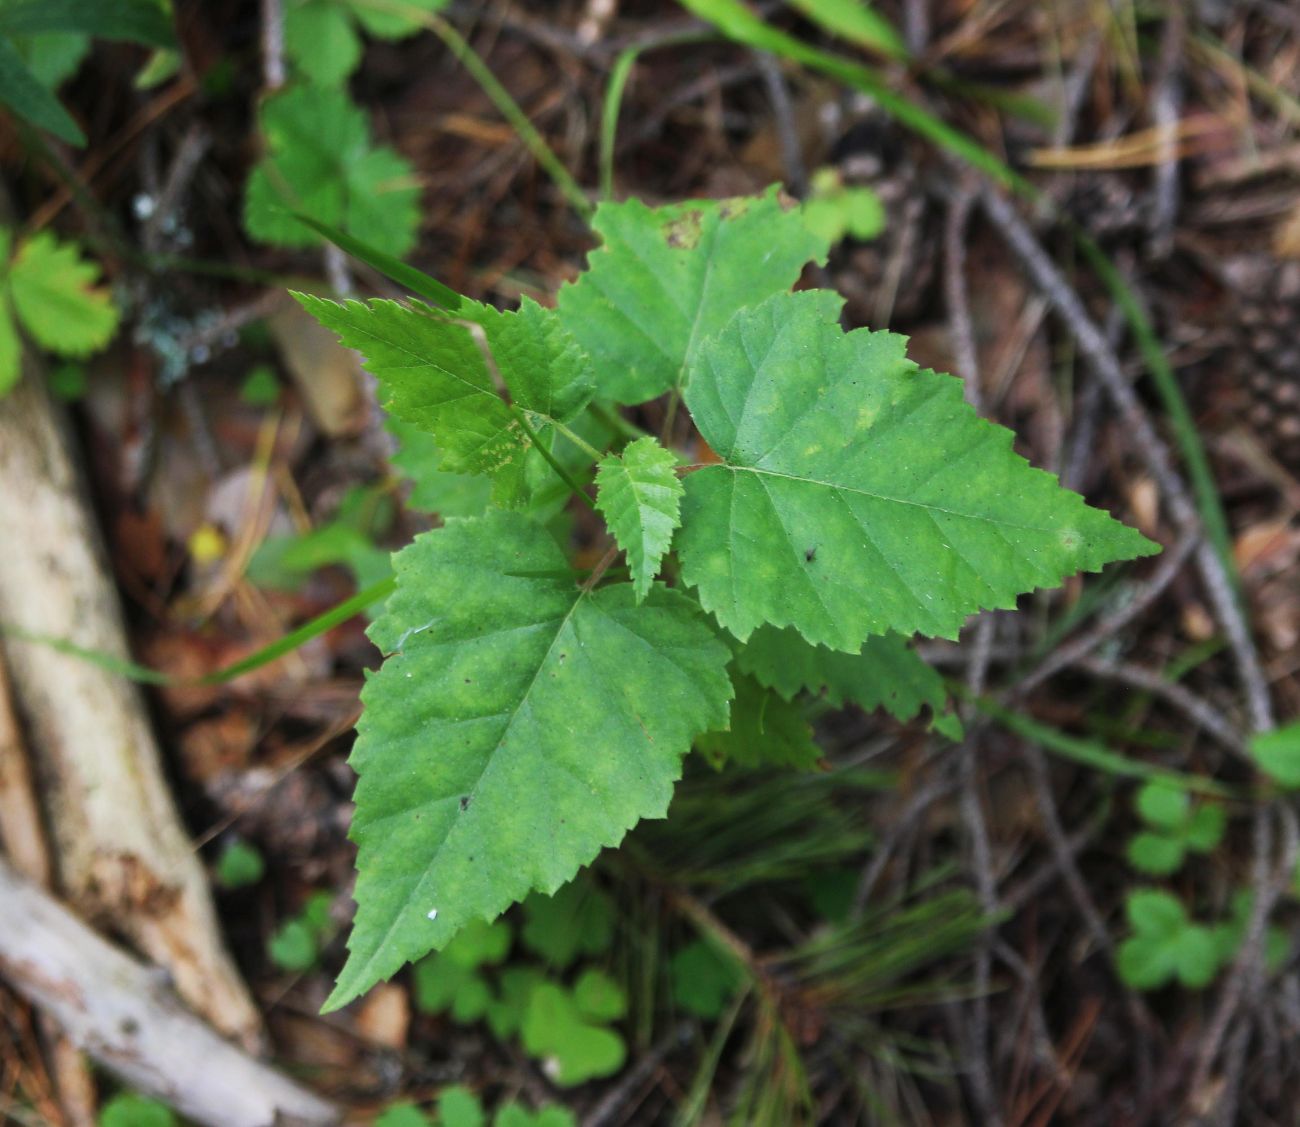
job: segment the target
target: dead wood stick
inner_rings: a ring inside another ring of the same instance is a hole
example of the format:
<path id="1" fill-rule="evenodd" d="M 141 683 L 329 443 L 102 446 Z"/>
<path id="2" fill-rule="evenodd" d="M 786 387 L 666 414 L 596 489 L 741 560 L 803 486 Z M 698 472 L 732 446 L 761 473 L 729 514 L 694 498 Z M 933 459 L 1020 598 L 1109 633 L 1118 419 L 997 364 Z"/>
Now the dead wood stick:
<path id="1" fill-rule="evenodd" d="M 49 831 L 57 887 L 89 918 L 111 918 L 114 928 L 172 975 L 182 996 L 224 1033 L 256 1045 L 262 1023 L 241 979 L 225 951 L 204 870 L 177 815 L 141 694 L 123 678 L 49 646 L 0 634 L 0 643 L 12 680 L 15 708 L 24 725 L 38 792 Z M 0 522 L 5 546 L 0 555 L 0 623 L 33 634 L 53 636 L 119 659 L 128 654 L 117 594 L 60 420 L 40 381 L 30 372 L 0 404 Z"/>
<path id="2" fill-rule="evenodd" d="M 340 1116 L 333 1106 L 235 1047 L 188 1010 L 161 984 L 161 975 L 112 946 L 46 893 L 0 863 L 0 972 L 17 992 L 54 1018 L 75 1043 L 133 1088 L 162 1100 L 196 1122 L 214 1127 L 270 1127 L 274 1124 L 333 1124 Z"/>

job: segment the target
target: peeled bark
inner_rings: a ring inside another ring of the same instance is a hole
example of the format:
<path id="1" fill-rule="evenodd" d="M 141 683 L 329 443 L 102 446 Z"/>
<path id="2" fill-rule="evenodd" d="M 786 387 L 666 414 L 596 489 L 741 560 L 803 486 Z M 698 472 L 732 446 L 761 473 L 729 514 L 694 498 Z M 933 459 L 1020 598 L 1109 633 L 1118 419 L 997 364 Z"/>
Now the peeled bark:
<path id="1" fill-rule="evenodd" d="M 62 906 L 0 861 L 0 901 L 7 921 L 0 929 L 0 971 L 18 992 L 57 1021 L 73 1042 L 132 1088 L 161 1099 L 197 1123 L 219 1127 L 281 1127 L 286 1124 L 321 1125 L 338 1123 L 338 1109 L 236 1048 L 187 1010 L 159 981 L 157 974 L 107 943 Z"/>
<path id="2" fill-rule="evenodd" d="M 162 771 L 159 751 L 138 689 L 120 676 L 44 644 L 0 632 L 17 711 L 24 725 L 54 855 L 56 886 L 85 918 L 104 921 L 170 974 L 181 996 L 220 1030 L 250 1046 L 258 1043 L 261 1023 L 245 987 L 223 947 L 205 873 L 181 825 Z M 29 373 L 0 404 L 0 626 L 67 641 L 118 659 L 128 656 L 118 597 L 62 426 L 42 384 Z M 7 904 L 2 917 L 14 919 Z"/>

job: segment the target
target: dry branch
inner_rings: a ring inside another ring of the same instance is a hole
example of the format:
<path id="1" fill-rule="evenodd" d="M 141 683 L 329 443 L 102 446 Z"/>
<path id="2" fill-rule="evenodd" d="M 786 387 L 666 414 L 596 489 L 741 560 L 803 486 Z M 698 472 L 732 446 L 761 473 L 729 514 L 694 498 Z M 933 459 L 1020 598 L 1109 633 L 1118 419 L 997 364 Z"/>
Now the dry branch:
<path id="1" fill-rule="evenodd" d="M 334 1107 L 223 1040 L 213 1029 L 184 1008 L 161 984 L 159 974 L 108 944 L 60 904 L 0 861 L 0 911 L 7 922 L 0 930 L 0 971 L 18 992 L 57 1021 L 73 1041 L 132 1088 L 163 1100 L 196 1122 L 214 1127 L 268 1127 L 287 1124 L 335 1124 L 339 1117 Z"/>
<path id="2" fill-rule="evenodd" d="M 177 817 L 142 697 L 133 685 L 95 665 L 42 644 L 0 636 L 12 680 L 15 707 L 26 729 L 32 764 L 50 833 L 57 885 L 87 918 L 103 918 L 173 976 L 180 994 L 221 1031 L 255 1045 L 261 1024 L 243 983 L 223 947 L 204 872 Z M 117 593 L 64 434 L 42 384 L 28 375 L 0 405 L 0 516 L 6 549 L 0 553 L 0 622 L 31 634 L 54 636 L 119 659 L 128 656 Z"/>

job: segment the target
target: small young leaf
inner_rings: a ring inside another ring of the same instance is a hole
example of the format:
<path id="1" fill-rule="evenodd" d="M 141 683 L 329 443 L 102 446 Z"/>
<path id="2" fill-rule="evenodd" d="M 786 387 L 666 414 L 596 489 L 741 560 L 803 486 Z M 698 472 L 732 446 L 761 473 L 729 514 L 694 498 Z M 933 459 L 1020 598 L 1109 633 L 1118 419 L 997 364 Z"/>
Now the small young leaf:
<path id="1" fill-rule="evenodd" d="M 362 692 L 365 708 L 351 762 L 359 774 L 352 834 L 359 846 L 356 917 L 348 961 L 328 1005 L 335 1008 L 430 949 L 441 947 L 471 919 L 490 919 L 535 888 L 551 893 L 643 817 L 663 817 L 690 742 L 702 731 L 725 725 L 731 689 L 725 671 L 728 654 L 687 598 L 659 587 L 638 607 L 628 583 L 585 591 L 568 578 L 565 555 L 541 528 L 519 514 L 496 512 L 424 535 L 394 557 L 398 587 L 369 633 L 388 659 Z"/>
<path id="2" fill-rule="evenodd" d="M 685 947 L 672 958 L 670 965 L 673 1000 L 690 1014 L 709 1020 L 719 1017 L 727 1004 L 744 983 L 744 974 L 734 961 L 721 955 L 712 945 L 697 939 Z"/>
<path id="3" fill-rule="evenodd" d="M 1188 822 L 1184 834 L 1184 840 L 1188 848 L 1196 852 L 1203 853 L 1212 851 L 1222 839 L 1226 826 L 1226 815 L 1223 807 L 1216 804 L 1203 804 L 1197 808 Z"/>
<path id="4" fill-rule="evenodd" d="M 530 442 L 510 404 L 532 414 L 542 431 L 551 420 L 567 422 L 586 406 L 594 389 L 588 360 L 551 312 L 526 299 L 516 313 L 505 313 L 471 302 L 464 303 L 454 316 L 417 301 L 408 306 L 385 300 L 334 302 L 304 294 L 294 294 L 306 310 L 339 335 L 343 343 L 364 353 L 367 367 L 381 382 L 386 408 L 398 418 L 434 436 L 442 452 L 441 467 L 449 472 L 491 475 L 495 500 L 504 505 L 521 505 L 526 496 L 526 455 Z M 484 335 L 486 350 L 476 341 L 471 324 Z"/>
<path id="5" fill-rule="evenodd" d="M 430 1127 L 430 1120 L 415 1104 L 409 1101 L 401 1101 L 390 1105 L 374 1120 L 373 1127 Z"/>
<path id="6" fill-rule="evenodd" d="M 1139 871 L 1153 875 L 1168 875 L 1180 869 L 1185 855 L 1185 845 L 1180 839 L 1153 832 L 1141 832 L 1130 840 L 1127 853 L 1130 863 Z"/>
<path id="7" fill-rule="evenodd" d="M 563 1087 L 577 1085 L 592 1079 L 611 1075 L 621 1068 L 626 1058 L 626 1047 L 621 1037 L 614 1032 L 584 1018 L 570 993 L 556 984 L 545 981 L 533 991 L 521 1028 L 521 1035 L 525 1050 L 532 1056 L 541 1060 L 542 1069 L 553 1083 Z"/>
<path id="8" fill-rule="evenodd" d="M 437 1103 L 438 1115 L 438 1127 L 485 1127 L 486 1117 L 478 1097 L 469 1089 L 462 1085 L 454 1085 L 443 1089 L 439 1094 Z"/>
<path id="9" fill-rule="evenodd" d="M 867 638 L 856 655 L 808 643 L 796 630 L 761 626 L 738 651 L 738 667 L 791 701 L 801 690 L 824 698 L 836 709 L 850 702 L 869 712 L 881 706 L 901 721 L 909 721 L 927 705 L 936 718 L 943 717 L 949 701 L 942 676 L 914 653 L 903 636 L 891 633 Z"/>
<path id="10" fill-rule="evenodd" d="M 41 232 L 20 245 L 9 270 L 8 281 L 13 304 L 23 325 L 40 347 L 62 356 L 83 357 L 103 347 L 111 340 L 118 323 L 118 311 L 108 290 L 96 285 L 99 275 L 98 266 L 81 258 L 75 244 L 59 243 L 49 232 Z"/>
<path id="11" fill-rule="evenodd" d="M 839 330 L 840 296 L 818 291 L 779 295 L 741 312 L 698 352 L 684 396 L 701 434 L 724 460 L 687 477 L 678 545 L 684 579 L 726 629 L 744 641 L 762 623 L 796 627 L 809 641 L 856 653 L 867 636 L 892 631 L 955 637 L 967 617 L 982 608 L 1011 608 L 1022 592 L 1057 585 L 1065 575 L 1159 550 L 1143 536 L 1088 505 L 1013 452 L 1011 432 L 982 420 L 967 406 L 959 380 L 919 370 L 904 356 L 904 339 L 890 333 Z"/>
<path id="12" fill-rule="evenodd" d="M 363 112 L 339 89 L 307 85 L 294 87 L 263 102 L 259 119 L 268 152 L 249 177 L 245 203 L 245 224 L 252 237 L 281 246 L 298 247 L 316 245 L 321 237 L 291 214 L 296 211 L 349 233 L 386 254 L 402 257 L 414 244 L 418 219 L 419 190 L 411 166 L 392 149 L 371 147 L 370 131 Z"/>
<path id="13" fill-rule="evenodd" d="M 258 883 L 265 873 L 265 863 L 260 852 L 253 845 L 237 839 L 225 849 L 217 862 L 216 875 L 218 882 L 227 889 L 238 889 Z"/>
<path id="14" fill-rule="evenodd" d="M 614 921 L 614 907 L 608 896 L 588 880 L 581 877 L 565 884 L 552 895 L 532 894 L 524 902 L 523 908 L 526 920 L 521 937 L 523 944 L 551 967 L 563 969 L 571 965 L 579 955 L 601 955 L 607 951 L 612 940 Z"/>
<path id="15" fill-rule="evenodd" d="M 1151 782 L 1142 786 L 1137 793 L 1136 800 L 1137 809 L 1142 819 L 1152 826 L 1171 831 L 1182 830 L 1190 815 L 1190 799 L 1185 791 L 1161 782 Z"/>
<path id="16" fill-rule="evenodd" d="M 1289 789 L 1300 788 L 1300 721 L 1270 732 L 1253 736 L 1250 750 L 1260 769 L 1269 775 L 1280 785 Z"/>
<path id="17" fill-rule="evenodd" d="M 676 474 L 677 458 L 652 437 L 644 437 L 628 445 L 620 455 L 609 455 L 600 462 L 596 477 L 597 491 L 596 507 L 605 518 L 618 544 L 626 553 L 638 602 L 648 592 L 680 521 L 680 503 L 683 487 Z"/>
<path id="18" fill-rule="evenodd" d="M 583 972 L 574 985 L 573 992 L 574 1003 L 580 1014 L 588 1020 L 606 1022 L 613 1021 L 627 1015 L 627 998 L 625 992 L 613 979 L 598 969 L 590 968 Z"/>
<path id="19" fill-rule="evenodd" d="M 779 766 L 812 771 L 822 757 L 822 752 L 813 739 L 812 729 L 802 709 L 796 704 L 765 688 L 751 677 L 741 673 L 732 673 L 735 693 L 730 727 L 724 731 L 706 733 L 696 741 L 696 748 L 718 769 L 728 762 L 745 767 Z"/>
<path id="20" fill-rule="evenodd" d="M 282 970 L 293 972 L 301 972 L 310 969 L 316 962 L 319 952 L 315 930 L 304 920 L 295 917 L 283 925 L 268 939 L 267 952 L 272 962 Z"/>
<path id="21" fill-rule="evenodd" d="M 718 201 L 693 201 L 654 210 L 636 200 L 599 206 L 592 222 L 604 245 L 589 256 L 589 270 L 560 290 L 556 304 L 562 320 L 592 357 L 598 373 L 601 397 L 628 404 L 644 402 L 681 383 L 703 340 L 720 330 L 738 309 L 789 289 L 809 261 L 825 262 L 828 244 L 808 229 L 797 207 L 787 207 L 773 187 L 762 198 Z"/>
<path id="22" fill-rule="evenodd" d="M 325 86 L 341 82 L 356 68 L 362 56 L 363 46 L 344 5 L 337 0 L 289 0 L 284 11 L 284 35 L 286 52 L 299 70 L 310 79 Z"/>
<path id="23" fill-rule="evenodd" d="M 165 1103 L 134 1093 L 121 1093 L 109 1100 L 100 1111 L 99 1122 L 100 1127 L 175 1127 L 178 1121 L 170 1108 Z"/>
<path id="24" fill-rule="evenodd" d="M 1181 903 L 1167 891 L 1153 889 L 1139 889 L 1130 893 L 1126 901 L 1126 914 L 1131 925 L 1137 931 L 1144 934 L 1165 937 L 1175 934 L 1188 924 L 1187 915 Z"/>

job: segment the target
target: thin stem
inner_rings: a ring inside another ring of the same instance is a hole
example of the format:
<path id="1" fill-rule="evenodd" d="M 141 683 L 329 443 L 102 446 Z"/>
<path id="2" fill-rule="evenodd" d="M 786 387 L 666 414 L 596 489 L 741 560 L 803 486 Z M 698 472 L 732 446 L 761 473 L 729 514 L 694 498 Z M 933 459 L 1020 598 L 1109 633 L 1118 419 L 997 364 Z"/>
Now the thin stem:
<path id="1" fill-rule="evenodd" d="M 498 110 L 515 130 L 539 164 L 549 175 L 569 203 L 585 222 L 589 223 L 593 208 L 583 189 L 549 146 L 522 109 L 496 77 L 485 61 L 449 23 L 437 16 L 427 16 L 421 22 L 437 35 L 480 86 Z"/>
<path id="2" fill-rule="evenodd" d="M 603 452 L 595 447 L 566 425 L 555 419 L 550 419 L 551 424 L 561 434 L 595 461 L 599 461 L 604 456 Z"/>
<path id="3" fill-rule="evenodd" d="M 528 421 L 524 412 L 514 404 L 510 409 L 534 447 L 563 481 L 570 491 L 590 509 L 595 510 L 595 506 L 582 487 L 556 458 L 552 452 L 540 439 L 537 433 Z"/>

